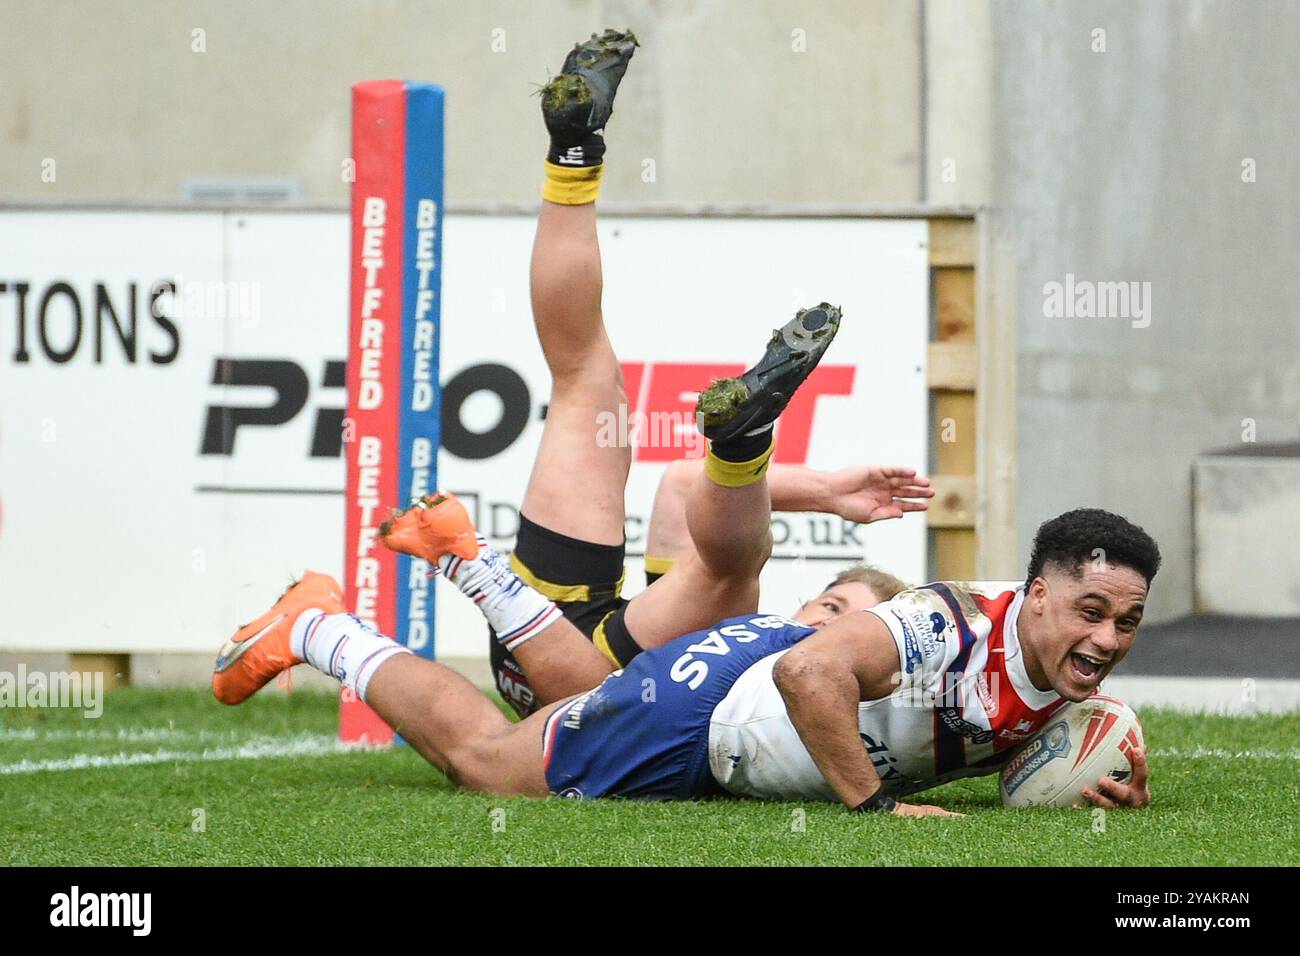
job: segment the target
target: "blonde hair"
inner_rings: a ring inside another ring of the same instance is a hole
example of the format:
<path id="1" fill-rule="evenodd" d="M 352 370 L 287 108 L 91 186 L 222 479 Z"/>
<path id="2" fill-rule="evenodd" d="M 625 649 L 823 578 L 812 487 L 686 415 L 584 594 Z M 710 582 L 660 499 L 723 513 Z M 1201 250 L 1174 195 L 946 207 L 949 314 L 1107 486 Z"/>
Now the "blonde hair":
<path id="1" fill-rule="evenodd" d="M 857 564 L 843 570 L 825 587 L 824 591 L 842 584 L 856 582 L 867 586 L 881 602 L 888 601 L 902 591 L 907 590 L 910 586 L 898 578 L 881 569 L 865 564 Z"/>

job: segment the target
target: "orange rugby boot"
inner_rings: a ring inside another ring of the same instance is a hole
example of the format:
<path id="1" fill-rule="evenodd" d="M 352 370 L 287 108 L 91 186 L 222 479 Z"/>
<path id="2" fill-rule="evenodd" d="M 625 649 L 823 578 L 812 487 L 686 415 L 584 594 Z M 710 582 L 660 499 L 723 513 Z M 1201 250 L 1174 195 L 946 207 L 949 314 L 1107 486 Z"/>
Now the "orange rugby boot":
<path id="1" fill-rule="evenodd" d="M 286 591 L 268 612 L 240 629 L 221 649 L 215 664 L 212 684 L 214 696 L 224 704 L 232 705 L 241 703 L 283 671 L 303 661 L 291 652 L 291 632 L 297 617 L 307 609 L 318 608 L 329 614 L 345 612 L 341 587 L 330 575 L 309 571 Z"/>
<path id="2" fill-rule="evenodd" d="M 479 549 L 476 531 L 465 508 L 454 494 L 439 491 L 416 500 L 409 508 L 394 512 L 393 516 L 380 526 L 380 540 L 390 549 L 424 559 L 436 568 L 438 559 L 449 553 L 466 560 L 478 558 Z"/>

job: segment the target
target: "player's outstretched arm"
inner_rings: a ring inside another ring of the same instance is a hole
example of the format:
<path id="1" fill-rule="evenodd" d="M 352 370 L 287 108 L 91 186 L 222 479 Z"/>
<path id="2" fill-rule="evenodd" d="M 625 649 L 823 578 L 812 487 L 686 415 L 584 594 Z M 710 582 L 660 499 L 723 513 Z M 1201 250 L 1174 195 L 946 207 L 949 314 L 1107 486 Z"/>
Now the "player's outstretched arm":
<path id="1" fill-rule="evenodd" d="M 905 467 L 861 465 L 830 471 L 824 471 L 797 465 L 772 464 L 767 475 L 773 511 L 827 513 L 861 524 L 901 517 L 905 513 L 927 511 L 927 500 L 935 495 L 928 479 Z M 696 476 L 704 467 L 702 459 L 681 459 L 670 464 L 661 478 L 654 501 L 647 537 L 647 555 L 666 561 L 681 559 L 693 546 L 686 523 L 686 502 Z"/>
<path id="2" fill-rule="evenodd" d="M 859 737 L 858 705 L 861 700 L 876 700 L 887 696 L 897 687 L 900 670 L 897 647 L 886 626 L 872 614 L 856 613 L 837 619 L 787 652 L 777 664 L 772 676 L 784 699 L 791 721 L 820 771 L 847 808 L 857 808 L 877 795 L 882 783 Z M 937 807 L 897 804 L 892 811 L 903 816 L 956 815 Z"/>
<path id="3" fill-rule="evenodd" d="M 774 506 L 777 510 L 818 510 L 837 515 L 849 521 L 867 523 L 901 517 L 906 513 L 927 511 L 927 499 L 935 495 L 928 478 L 918 475 L 914 469 L 897 466 L 859 465 L 827 472 L 817 472 L 810 469 L 796 469 L 819 477 L 826 483 L 825 505 L 816 509 L 782 508 L 776 505 L 776 483 L 773 490 Z M 808 480 L 802 476 L 792 473 L 791 480 Z"/>

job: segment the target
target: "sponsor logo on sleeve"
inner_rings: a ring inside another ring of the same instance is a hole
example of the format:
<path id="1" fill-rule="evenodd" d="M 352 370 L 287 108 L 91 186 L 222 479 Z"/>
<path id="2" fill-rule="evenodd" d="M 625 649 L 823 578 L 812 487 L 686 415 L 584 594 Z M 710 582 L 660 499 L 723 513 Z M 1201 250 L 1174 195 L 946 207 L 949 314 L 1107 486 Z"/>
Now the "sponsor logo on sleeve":
<path id="1" fill-rule="evenodd" d="M 918 629 L 923 636 L 922 641 L 925 655 L 927 658 L 940 655 L 946 647 L 946 640 L 945 633 L 948 625 L 948 621 L 944 614 L 936 611 L 930 614 L 925 626 Z"/>
<path id="2" fill-rule="evenodd" d="M 905 670 L 907 674 L 912 674 L 923 659 L 921 649 L 914 631 L 907 620 L 895 613 L 903 629 L 905 657 Z"/>
<path id="3" fill-rule="evenodd" d="M 905 616 L 895 612 L 901 623 L 906 637 L 918 647 L 919 654 L 925 659 L 941 656 L 946 648 L 945 632 L 948 625 L 947 618 L 940 612 L 928 612 L 924 607 L 909 610 Z"/>

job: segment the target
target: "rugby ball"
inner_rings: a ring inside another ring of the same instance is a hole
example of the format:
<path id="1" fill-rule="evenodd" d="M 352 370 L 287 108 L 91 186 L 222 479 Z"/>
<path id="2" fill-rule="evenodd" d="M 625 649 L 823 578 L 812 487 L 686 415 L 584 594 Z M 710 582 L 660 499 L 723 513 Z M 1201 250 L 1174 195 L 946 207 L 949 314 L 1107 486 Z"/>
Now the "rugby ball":
<path id="1" fill-rule="evenodd" d="M 1099 778 L 1108 776 L 1117 781 L 1127 783 L 1133 775 L 1132 752 L 1145 746 L 1140 724 L 1134 711 L 1117 698 L 1095 695 L 1082 702 L 1067 704 L 1018 749 L 1000 773 L 1000 789 L 1003 805 L 1010 807 L 1047 806 L 1064 807 L 1092 805 L 1081 793 L 1084 788 L 1096 789 Z"/>

